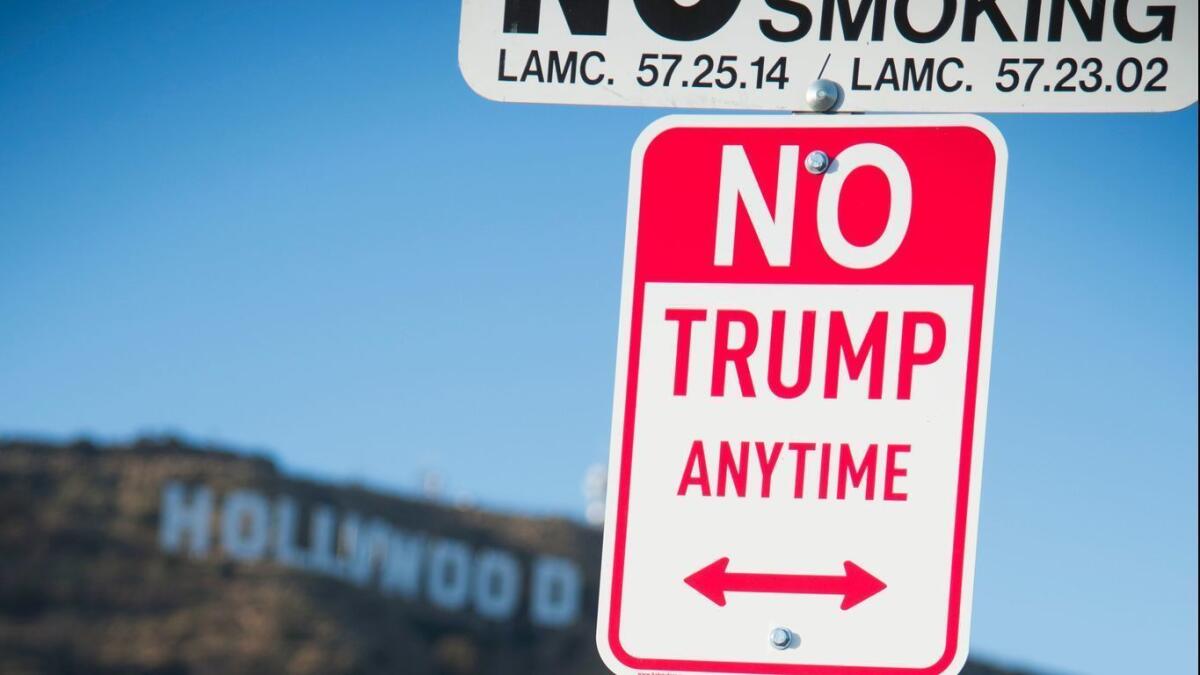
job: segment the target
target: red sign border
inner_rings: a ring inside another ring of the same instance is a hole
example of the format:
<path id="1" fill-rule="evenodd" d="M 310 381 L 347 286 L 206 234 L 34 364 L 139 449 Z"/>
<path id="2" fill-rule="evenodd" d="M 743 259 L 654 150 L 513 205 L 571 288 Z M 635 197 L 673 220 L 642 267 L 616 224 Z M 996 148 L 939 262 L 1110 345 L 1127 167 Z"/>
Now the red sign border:
<path id="1" fill-rule="evenodd" d="M 609 474 L 619 478 L 609 484 L 596 639 L 600 655 L 613 671 L 673 671 L 757 675 L 930 675 L 959 670 L 966 661 L 970 619 L 978 513 L 998 263 L 1007 161 L 1007 146 L 997 127 L 977 115 L 888 115 L 856 117 L 830 116 L 694 116 L 670 115 L 654 122 L 643 131 L 634 145 L 631 164 Z M 988 238 L 988 256 L 981 306 L 973 299 L 955 520 L 947 633 L 943 655 L 934 663 L 924 668 L 729 662 L 635 657 L 620 645 L 620 614 L 631 468 L 626 456 L 631 451 L 641 331 L 640 326 L 641 297 L 634 280 L 643 161 L 648 148 L 660 134 L 675 128 L 788 128 L 841 127 L 888 128 L 923 127 L 968 127 L 986 135 L 995 154 L 992 212 Z"/>

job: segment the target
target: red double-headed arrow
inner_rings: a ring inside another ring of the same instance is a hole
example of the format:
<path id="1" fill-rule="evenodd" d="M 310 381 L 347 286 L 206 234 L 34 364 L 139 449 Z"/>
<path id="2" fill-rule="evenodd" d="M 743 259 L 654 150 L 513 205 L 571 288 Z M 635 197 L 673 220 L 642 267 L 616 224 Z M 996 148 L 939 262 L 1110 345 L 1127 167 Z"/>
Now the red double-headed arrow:
<path id="1" fill-rule="evenodd" d="M 796 575 L 733 573 L 727 571 L 730 558 L 722 558 L 685 578 L 685 582 L 697 591 L 719 606 L 726 606 L 726 592 L 832 595 L 842 595 L 841 610 L 847 610 L 868 599 L 886 588 L 886 584 L 850 561 L 844 561 L 844 575 Z"/>

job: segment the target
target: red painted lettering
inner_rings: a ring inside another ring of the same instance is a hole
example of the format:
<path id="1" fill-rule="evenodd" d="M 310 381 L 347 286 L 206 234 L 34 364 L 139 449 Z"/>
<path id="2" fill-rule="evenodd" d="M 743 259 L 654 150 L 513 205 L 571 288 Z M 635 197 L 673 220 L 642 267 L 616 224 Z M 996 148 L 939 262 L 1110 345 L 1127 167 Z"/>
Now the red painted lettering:
<path id="1" fill-rule="evenodd" d="M 905 312 L 903 316 L 899 363 L 899 375 L 897 389 L 897 399 L 906 400 L 911 398 L 913 374 L 914 367 L 918 365 L 928 365 L 937 361 L 944 352 L 946 340 L 946 329 L 944 321 L 940 315 L 930 312 Z M 931 333 L 930 346 L 925 351 L 917 352 L 915 348 L 917 327 L 921 325 L 929 326 Z"/>
<path id="2" fill-rule="evenodd" d="M 876 312 L 871 322 L 859 348 L 855 349 L 850 338 L 843 311 L 833 311 L 830 316 L 830 326 L 827 352 L 824 396 L 828 399 L 837 398 L 840 375 L 840 365 L 844 357 L 847 375 L 855 381 L 860 377 L 868 359 L 870 360 L 870 369 L 868 385 L 868 398 L 873 399 L 882 399 L 884 358 L 887 328 L 887 312 Z"/>
<path id="3" fill-rule="evenodd" d="M 694 485 L 700 488 L 702 496 L 710 496 L 711 493 L 703 443 L 701 440 L 695 440 L 689 453 L 685 469 L 677 493 L 680 497 L 686 495 L 688 488 Z"/>
<path id="4" fill-rule="evenodd" d="M 716 316 L 716 333 L 711 391 L 713 396 L 724 396 L 727 365 L 733 365 L 742 395 L 746 397 L 754 397 L 755 393 L 748 362 L 749 357 L 755 349 L 758 337 L 758 328 L 757 321 L 753 313 L 742 310 L 718 310 Z M 735 348 L 730 345 L 730 325 L 735 322 L 742 324 L 744 336 L 741 346 Z"/>
<path id="5" fill-rule="evenodd" d="M 777 462 L 783 446 L 783 442 L 777 442 L 771 445 L 771 452 L 769 456 L 766 453 L 766 443 L 760 441 L 755 443 L 756 451 L 762 475 L 761 494 L 762 498 L 770 498 L 771 480 L 775 466 Z"/>
<path id="6" fill-rule="evenodd" d="M 673 392 L 675 396 L 684 396 L 687 392 L 692 326 L 694 322 L 706 320 L 707 311 L 702 309 L 667 309 L 665 313 L 666 321 L 678 321 L 678 332 Z"/>
<path id="7" fill-rule="evenodd" d="M 889 501 L 907 501 L 907 493 L 895 491 L 894 482 L 896 478 L 907 476 L 907 470 L 896 465 L 898 454 L 911 452 L 911 446 L 906 444 L 889 444 L 887 448 L 884 487 L 884 500 Z"/>
<path id="8" fill-rule="evenodd" d="M 806 391 L 811 380 L 815 323 L 816 316 L 814 311 L 804 311 L 801 318 L 800 337 L 796 381 L 791 385 L 784 385 L 782 376 L 783 362 L 783 348 L 786 318 L 786 312 L 778 310 L 772 313 L 768 373 L 768 382 L 771 392 L 781 398 L 789 399 L 798 397 Z"/>
<path id="9" fill-rule="evenodd" d="M 869 500 L 874 499 L 875 477 L 877 454 L 877 444 L 870 444 L 860 464 L 855 465 L 850 445 L 843 442 L 840 447 L 838 488 L 837 489 L 837 499 L 842 500 L 846 499 L 847 483 L 857 488 L 865 482 L 865 499 Z"/>
<path id="10" fill-rule="evenodd" d="M 717 496 L 726 496 L 727 477 L 732 483 L 737 496 L 742 497 L 746 496 L 749 443 L 745 441 L 740 442 L 739 460 L 734 460 L 731 443 L 721 440 L 720 447 L 717 490 Z"/>

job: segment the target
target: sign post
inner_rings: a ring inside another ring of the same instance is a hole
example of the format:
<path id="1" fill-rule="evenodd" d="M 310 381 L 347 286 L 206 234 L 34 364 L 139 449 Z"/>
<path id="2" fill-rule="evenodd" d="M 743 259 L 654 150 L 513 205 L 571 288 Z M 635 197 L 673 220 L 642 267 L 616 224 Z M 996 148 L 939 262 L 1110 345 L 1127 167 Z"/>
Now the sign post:
<path id="1" fill-rule="evenodd" d="M 1006 153 L 1000 134 L 985 120 L 972 116 L 790 117 L 668 117 L 650 126 L 635 145 L 630 185 L 603 566 L 597 641 L 606 663 L 617 673 L 708 673 L 879 674 L 957 672 L 966 658 Z"/>

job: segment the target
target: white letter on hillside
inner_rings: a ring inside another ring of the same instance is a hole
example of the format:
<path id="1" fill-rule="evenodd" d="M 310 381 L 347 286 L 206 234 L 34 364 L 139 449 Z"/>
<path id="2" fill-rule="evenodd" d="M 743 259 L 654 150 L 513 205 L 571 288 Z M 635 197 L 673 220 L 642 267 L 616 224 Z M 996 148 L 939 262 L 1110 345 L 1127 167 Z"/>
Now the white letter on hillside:
<path id="1" fill-rule="evenodd" d="M 553 627 L 565 626 L 574 622 L 578 614 L 582 587 L 579 571 L 575 564 L 568 560 L 554 557 L 539 557 L 534 564 L 531 587 L 530 610 L 531 620 L 535 625 Z"/>
<path id="2" fill-rule="evenodd" d="M 223 506 L 221 538 L 222 547 L 229 556 L 237 560 L 252 561 L 261 558 L 266 551 L 269 541 L 269 504 L 261 494 L 251 490 L 238 490 L 231 493 L 225 498 Z"/>
<path id="3" fill-rule="evenodd" d="M 159 540 L 160 546 L 164 551 L 175 553 L 182 551 L 183 538 L 185 530 L 191 537 L 187 551 L 192 558 L 202 558 L 207 554 L 209 546 L 209 533 L 213 499 L 211 490 L 203 485 L 194 489 L 190 504 L 185 503 L 187 488 L 181 483 L 172 480 L 164 488 L 161 501 Z"/>

